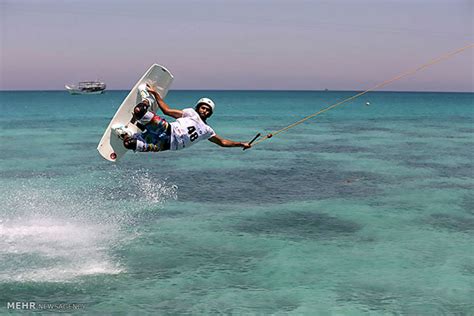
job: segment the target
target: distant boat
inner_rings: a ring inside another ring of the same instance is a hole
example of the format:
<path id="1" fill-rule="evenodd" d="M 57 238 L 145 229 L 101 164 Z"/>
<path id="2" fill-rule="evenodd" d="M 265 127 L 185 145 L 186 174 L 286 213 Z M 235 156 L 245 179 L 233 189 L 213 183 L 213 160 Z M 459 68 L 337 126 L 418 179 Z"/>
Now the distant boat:
<path id="1" fill-rule="evenodd" d="M 83 81 L 85 82 L 80 82 L 76 85 L 65 85 L 66 90 L 71 94 L 102 94 L 106 88 L 106 84 L 102 82 L 98 81 Z"/>

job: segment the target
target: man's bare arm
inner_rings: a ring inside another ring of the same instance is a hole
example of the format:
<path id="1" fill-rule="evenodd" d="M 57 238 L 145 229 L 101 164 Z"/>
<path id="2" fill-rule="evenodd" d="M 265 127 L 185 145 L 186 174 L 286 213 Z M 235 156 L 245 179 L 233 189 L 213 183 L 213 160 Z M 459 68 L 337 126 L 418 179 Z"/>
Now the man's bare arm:
<path id="1" fill-rule="evenodd" d="M 226 139 L 223 138 L 217 135 L 216 135 L 212 137 L 208 140 L 222 147 L 242 147 L 245 149 L 249 148 L 252 146 L 251 145 L 245 142 L 238 142 Z"/>
<path id="2" fill-rule="evenodd" d="M 180 118 L 184 115 L 182 110 L 174 109 L 170 108 L 168 104 L 166 104 L 159 94 L 151 87 L 147 84 L 147 91 L 151 93 L 155 98 L 157 102 L 158 105 L 164 114 L 172 117 L 178 119 L 176 118 Z"/>

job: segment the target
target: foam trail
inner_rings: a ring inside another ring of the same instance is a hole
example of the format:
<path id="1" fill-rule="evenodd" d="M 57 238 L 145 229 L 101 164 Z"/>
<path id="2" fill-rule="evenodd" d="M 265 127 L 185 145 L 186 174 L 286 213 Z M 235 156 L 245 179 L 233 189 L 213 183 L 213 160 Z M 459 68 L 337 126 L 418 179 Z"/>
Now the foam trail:
<path id="1" fill-rule="evenodd" d="M 46 185 L 37 179 L 31 179 L 19 189 L 1 189 L 2 205 L 0 209 L 0 282 L 70 282 L 82 276 L 101 274 L 116 274 L 127 271 L 114 251 L 126 246 L 138 235 L 139 229 L 130 229 L 144 209 L 158 210 L 167 200 L 176 198 L 178 188 L 159 179 L 152 178 L 146 171 L 140 170 L 124 176 L 124 171 L 108 173 L 105 184 L 91 187 L 86 185 L 72 187 L 60 182 L 56 186 L 53 179 Z"/>
<path id="2" fill-rule="evenodd" d="M 0 281 L 67 281 L 79 276 L 98 273 L 115 274 L 124 271 L 123 267 L 114 262 L 114 258 L 107 253 L 107 249 L 116 237 L 111 232 L 110 226 L 105 228 L 101 225 L 84 225 L 84 223 L 72 222 L 65 219 L 40 217 L 33 216 L 28 218 L 20 218 L 6 221 L 0 225 L 0 255 L 10 258 L 9 263 L 3 262 L 0 274 Z"/>

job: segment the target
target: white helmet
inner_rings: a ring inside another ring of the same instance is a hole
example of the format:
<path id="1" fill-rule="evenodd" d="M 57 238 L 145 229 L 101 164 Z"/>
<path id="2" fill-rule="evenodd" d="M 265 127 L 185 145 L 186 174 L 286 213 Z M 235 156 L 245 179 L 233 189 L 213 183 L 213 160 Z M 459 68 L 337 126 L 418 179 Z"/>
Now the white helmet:
<path id="1" fill-rule="evenodd" d="M 211 109 L 213 113 L 215 109 L 215 104 L 211 99 L 207 98 L 202 98 L 198 100 L 196 104 L 196 107 L 201 104 L 203 104 L 208 105 Z"/>

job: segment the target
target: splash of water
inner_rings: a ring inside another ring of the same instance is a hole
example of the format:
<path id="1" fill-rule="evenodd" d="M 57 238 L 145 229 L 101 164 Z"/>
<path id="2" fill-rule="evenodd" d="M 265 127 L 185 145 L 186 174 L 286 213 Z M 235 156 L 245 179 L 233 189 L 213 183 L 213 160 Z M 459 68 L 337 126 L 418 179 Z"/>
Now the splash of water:
<path id="1" fill-rule="evenodd" d="M 65 281 L 71 280 L 79 276 L 94 274 L 116 274 L 125 270 L 107 251 L 117 236 L 113 234 L 110 226 L 104 229 L 103 225 L 86 225 L 57 218 L 50 218 L 31 216 L 31 217 L 6 220 L 0 224 L 0 254 L 9 261 L 1 261 L 0 281 L 40 281 L 44 282 Z"/>
<path id="2" fill-rule="evenodd" d="M 0 282 L 66 282 L 73 281 L 82 276 L 101 274 L 117 274 L 127 270 L 122 264 L 116 250 L 124 247 L 139 234 L 139 230 L 132 227 L 140 216 L 140 212 L 158 211 L 168 199 L 177 199 L 177 187 L 150 175 L 147 171 L 139 170 L 125 176 L 122 172 L 111 172 L 102 177 L 105 183 L 90 181 L 96 185 L 80 184 L 66 184 L 58 180 L 30 179 L 19 188 L 0 188 L 1 204 L 0 211 Z"/>

